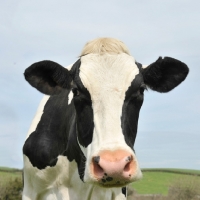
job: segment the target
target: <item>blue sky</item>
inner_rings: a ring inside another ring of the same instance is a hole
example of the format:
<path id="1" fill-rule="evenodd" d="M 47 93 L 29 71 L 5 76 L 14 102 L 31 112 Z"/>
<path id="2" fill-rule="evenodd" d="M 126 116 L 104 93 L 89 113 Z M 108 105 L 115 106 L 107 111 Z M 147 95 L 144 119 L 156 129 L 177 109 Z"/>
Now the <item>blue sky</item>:
<path id="1" fill-rule="evenodd" d="M 191 69 L 186 81 L 169 93 L 161 94 L 148 90 L 145 94 L 145 100 L 140 115 L 138 134 L 135 146 L 136 153 L 142 168 L 162 167 L 200 169 L 200 155 L 199 151 L 200 135 L 200 94 L 199 89 L 200 81 L 199 77 L 200 71 L 200 14 L 199 10 L 200 1 L 194 0 L 166 0 L 162 1 L 156 0 L 147 1 L 125 0 L 94 1 L 84 0 L 37 0 L 33 1 L 21 0 L 8 0 L 0 2 L 0 89 L 1 93 L 0 102 L 0 166 L 23 168 L 22 148 L 26 135 L 39 103 L 43 95 L 30 86 L 23 78 L 23 71 L 33 63 L 42 60 L 52 60 L 66 66 L 76 61 L 85 43 L 90 40 L 99 37 L 113 37 L 122 40 L 128 47 L 131 53 L 139 63 L 148 64 L 153 62 L 160 56 L 170 56 L 185 62 Z"/>

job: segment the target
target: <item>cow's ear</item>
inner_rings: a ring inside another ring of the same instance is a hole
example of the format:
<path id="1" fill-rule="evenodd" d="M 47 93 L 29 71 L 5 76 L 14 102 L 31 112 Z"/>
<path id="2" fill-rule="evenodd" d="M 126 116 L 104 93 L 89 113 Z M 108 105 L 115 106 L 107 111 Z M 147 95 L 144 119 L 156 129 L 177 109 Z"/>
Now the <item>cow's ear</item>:
<path id="1" fill-rule="evenodd" d="M 180 61 L 173 58 L 167 57 L 163 58 L 159 57 L 157 61 L 142 69 L 142 73 L 144 78 L 145 83 L 149 88 L 158 92 L 168 92 L 180 84 L 186 77 L 189 71 L 187 65 Z"/>
<path id="2" fill-rule="evenodd" d="M 68 89 L 70 89 L 72 81 L 72 78 L 68 70 L 57 63 L 56 63 L 52 61 L 41 61 L 33 64 L 25 70 L 24 74 L 25 78 L 30 84 L 30 85 L 34 87 L 41 92 L 45 94 L 50 95 L 59 94 L 62 90 L 63 88 Z"/>

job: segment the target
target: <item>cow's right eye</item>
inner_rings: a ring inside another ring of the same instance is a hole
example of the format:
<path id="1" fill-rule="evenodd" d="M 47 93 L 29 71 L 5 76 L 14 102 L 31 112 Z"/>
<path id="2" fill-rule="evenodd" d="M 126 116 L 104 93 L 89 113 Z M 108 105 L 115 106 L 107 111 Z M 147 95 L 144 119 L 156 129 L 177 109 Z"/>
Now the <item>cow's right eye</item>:
<path id="1" fill-rule="evenodd" d="M 74 95 L 75 96 L 79 96 L 80 94 L 79 90 L 77 88 L 73 88 L 72 91 Z"/>

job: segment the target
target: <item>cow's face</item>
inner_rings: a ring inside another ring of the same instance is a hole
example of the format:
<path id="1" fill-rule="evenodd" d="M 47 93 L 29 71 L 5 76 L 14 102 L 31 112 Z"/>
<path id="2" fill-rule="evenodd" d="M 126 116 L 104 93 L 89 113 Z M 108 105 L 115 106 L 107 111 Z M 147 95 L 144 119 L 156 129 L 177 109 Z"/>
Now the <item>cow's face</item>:
<path id="1" fill-rule="evenodd" d="M 136 63 L 133 57 L 129 55 L 125 52 L 97 54 L 93 53 L 83 56 L 75 63 L 70 71 L 51 61 L 44 61 L 34 64 L 26 70 L 25 76 L 29 83 L 43 93 L 54 95 L 65 89 L 70 90 L 69 97 L 73 96 L 73 100 L 69 103 L 75 108 L 76 116 L 76 121 L 75 132 L 72 137 L 73 141 L 69 138 L 68 146 L 72 145 L 76 142 L 80 153 L 73 152 L 74 155 L 81 155 L 81 158 L 69 157 L 77 162 L 81 179 L 86 182 L 96 183 L 105 187 L 111 187 L 122 186 L 141 177 L 141 172 L 133 148 L 136 136 L 139 112 L 143 102 L 143 93 L 146 86 L 158 92 L 167 92 L 171 90 L 184 80 L 188 72 L 187 66 L 183 63 L 172 58 L 161 58 L 144 69 L 141 64 Z M 70 152 L 74 151 L 72 146 Z"/>
<path id="2" fill-rule="evenodd" d="M 78 67 L 76 66 L 77 73 L 73 83 L 74 100 L 77 116 L 78 142 L 82 151 L 86 158 L 85 172 L 84 181 L 89 182 L 97 182 L 105 186 L 112 186 L 116 185 L 120 186 L 137 179 L 141 178 L 141 173 L 133 148 L 136 135 L 139 112 L 143 102 L 143 93 L 145 86 L 142 75 L 138 67 L 135 62 L 134 58 L 126 54 L 98 56 L 94 54 L 90 54 L 82 57 Z"/>

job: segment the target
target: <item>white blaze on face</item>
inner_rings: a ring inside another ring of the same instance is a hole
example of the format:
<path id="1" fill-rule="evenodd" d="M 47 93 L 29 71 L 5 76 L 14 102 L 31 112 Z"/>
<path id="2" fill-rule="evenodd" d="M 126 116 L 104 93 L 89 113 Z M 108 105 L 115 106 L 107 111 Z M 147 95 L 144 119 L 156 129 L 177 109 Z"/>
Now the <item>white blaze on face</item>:
<path id="1" fill-rule="evenodd" d="M 103 55 L 91 54 L 81 57 L 80 76 L 82 82 L 89 92 L 91 97 L 94 117 L 94 127 L 93 138 L 92 143 L 88 146 L 87 151 L 87 159 L 89 159 L 96 154 L 97 154 L 102 150 L 112 150 L 122 148 L 130 151 L 131 149 L 126 145 L 123 133 L 122 132 L 121 123 L 122 109 L 125 97 L 126 92 L 137 74 L 139 74 L 139 70 L 135 63 L 134 58 L 124 53 L 115 55 L 107 54 Z"/>

